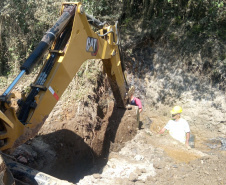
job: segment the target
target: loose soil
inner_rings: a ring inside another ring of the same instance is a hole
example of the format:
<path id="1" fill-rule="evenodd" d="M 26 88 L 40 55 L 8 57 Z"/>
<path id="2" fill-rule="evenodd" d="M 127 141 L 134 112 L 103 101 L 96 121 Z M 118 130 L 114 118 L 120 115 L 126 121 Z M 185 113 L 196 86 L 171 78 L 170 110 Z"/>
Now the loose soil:
<path id="1" fill-rule="evenodd" d="M 77 101 L 71 99 L 71 94 L 74 94 L 82 88 L 73 89 L 76 79 L 72 81 L 72 85 L 70 85 L 66 92 L 51 113 L 43 126 L 37 136 L 19 147 L 14 151 L 13 156 L 16 160 L 21 163 L 60 179 L 79 184 L 170 184 L 223 184 L 226 182 L 225 171 L 226 173 L 225 142 L 218 137 L 224 138 L 222 133 L 218 133 L 217 130 L 205 129 L 202 127 L 194 125 L 190 122 L 192 133 L 196 136 L 195 144 L 195 148 L 188 149 L 171 138 L 167 135 L 160 136 L 157 134 L 161 127 L 168 121 L 169 117 L 166 111 L 171 109 L 168 107 L 163 107 L 158 103 L 152 103 L 158 99 L 147 94 L 151 91 L 154 96 L 162 87 L 161 82 L 155 81 L 150 82 L 150 78 L 146 78 L 141 84 L 139 79 L 129 74 L 128 79 L 134 81 L 134 85 L 140 89 L 135 92 L 140 95 L 145 110 L 141 114 L 139 125 L 137 122 L 136 109 L 134 106 L 131 110 L 120 109 L 115 106 L 111 92 L 109 90 L 109 84 L 104 76 L 97 75 L 96 84 L 92 81 L 87 81 L 84 89 L 95 84 L 94 88 Z M 152 85 L 143 87 L 146 83 Z M 18 96 L 18 91 L 14 93 Z M 146 100 L 144 94 L 147 93 Z M 194 99 L 191 103 L 195 103 Z"/>
<path id="2" fill-rule="evenodd" d="M 135 115 L 136 109 L 128 110 L 119 109 L 115 107 L 113 102 L 111 102 L 105 116 L 102 120 L 101 127 L 96 133 L 91 146 L 86 143 L 86 138 L 83 138 L 76 134 L 76 124 L 77 118 L 68 113 L 67 117 L 71 117 L 69 122 L 54 122 L 54 124 L 48 124 L 40 131 L 39 135 L 17 149 L 14 155 L 20 162 L 51 175 L 60 179 L 79 184 L 171 184 L 224 184 L 226 180 L 225 174 L 226 170 L 225 163 L 226 165 L 225 151 L 219 150 L 223 143 L 219 141 L 208 141 L 218 145 L 218 148 L 212 149 L 208 146 L 207 140 L 203 138 L 196 141 L 196 148 L 188 148 L 173 139 L 167 134 L 160 136 L 157 132 L 160 126 L 156 122 L 156 118 L 163 122 L 165 118 L 158 117 L 150 119 L 146 117 L 147 112 L 141 113 L 141 122 L 137 124 Z M 20 161 L 19 156 L 25 157 L 27 161 Z"/>
<path id="3" fill-rule="evenodd" d="M 84 70 L 79 71 L 81 78 L 75 77 L 64 95 L 51 113 L 37 136 L 15 150 L 12 156 L 19 162 L 63 180 L 79 184 L 174 184 L 225 184 L 226 178 L 225 136 L 226 132 L 225 121 L 226 116 L 225 92 L 209 82 L 207 78 L 196 67 L 200 61 L 200 67 L 204 59 L 198 54 L 191 53 L 191 65 L 183 61 L 190 61 L 190 55 L 185 57 L 176 51 L 172 53 L 171 45 L 160 43 L 157 47 L 150 38 L 146 46 L 129 48 L 127 52 L 128 83 L 136 87 L 135 95 L 140 97 L 144 110 L 141 115 L 140 123 L 138 124 L 135 109 L 129 110 L 118 109 L 113 103 L 114 99 L 109 89 L 109 85 L 105 76 L 99 73 L 101 64 L 95 61 L 93 66 L 87 63 Z M 160 136 L 157 134 L 170 118 L 169 112 L 173 105 L 183 105 L 183 117 L 190 123 L 191 133 L 195 135 L 195 148 L 188 149 L 167 135 Z M 99 72 L 89 76 L 87 72 L 99 69 Z"/>
<path id="4" fill-rule="evenodd" d="M 107 163 L 107 157 L 110 151 L 119 151 L 124 146 L 126 142 L 132 139 L 136 135 L 138 127 L 137 107 L 131 107 L 128 109 L 117 108 L 112 100 L 108 105 L 106 113 L 103 119 L 99 119 L 100 122 L 98 128 L 93 128 L 91 127 L 87 129 L 87 125 L 90 121 L 89 116 L 81 115 L 83 116 L 76 116 L 75 113 L 67 108 L 62 113 L 65 117 L 65 121 L 56 121 L 52 122 L 52 119 L 47 120 L 47 122 L 39 132 L 38 136 L 15 149 L 13 156 L 21 163 L 63 180 L 66 180 L 73 183 L 77 182 L 86 175 L 90 173 L 89 168 L 90 170 L 97 161 L 101 167 Z M 86 127 L 84 135 L 83 127 Z"/>

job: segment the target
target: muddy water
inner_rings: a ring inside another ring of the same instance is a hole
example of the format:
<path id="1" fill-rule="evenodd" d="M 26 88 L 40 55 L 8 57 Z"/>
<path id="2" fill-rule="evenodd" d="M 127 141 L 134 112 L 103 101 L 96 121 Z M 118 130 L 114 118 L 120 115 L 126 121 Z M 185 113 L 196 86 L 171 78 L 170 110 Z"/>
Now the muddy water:
<path id="1" fill-rule="evenodd" d="M 164 148 L 165 151 L 167 155 L 173 159 L 177 162 L 182 162 L 189 163 L 189 162 L 194 160 L 200 158 L 200 155 L 194 154 L 196 153 L 191 153 L 187 151 L 184 151 L 180 149 L 166 148 L 168 147 Z"/>

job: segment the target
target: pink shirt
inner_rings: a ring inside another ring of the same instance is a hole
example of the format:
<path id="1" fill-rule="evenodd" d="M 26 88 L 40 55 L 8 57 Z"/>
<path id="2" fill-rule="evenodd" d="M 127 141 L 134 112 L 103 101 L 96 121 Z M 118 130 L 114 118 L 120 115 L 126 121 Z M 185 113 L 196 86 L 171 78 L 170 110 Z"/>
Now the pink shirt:
<path id="1" fill-rule="evenodd" d="M 142 105 L 140 99 L 139 99 L 135 97 L 134 97 L 132 101 L 131 102 L 132 105 L 134 105 L 138 106 L 139 109 L 142 109 Z"/>

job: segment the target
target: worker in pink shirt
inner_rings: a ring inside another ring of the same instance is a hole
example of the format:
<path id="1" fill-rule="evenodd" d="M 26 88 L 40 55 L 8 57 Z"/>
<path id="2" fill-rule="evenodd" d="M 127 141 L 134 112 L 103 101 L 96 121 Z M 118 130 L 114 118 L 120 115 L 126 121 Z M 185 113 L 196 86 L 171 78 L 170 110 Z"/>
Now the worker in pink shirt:
<path id="1" fill-rule="evenodd" d="M 139 110 L 139 113 L 143 112 L 142 111 L 142 104 L 139 98 L 137 98 L 132 95 L 130 100 L 131 100 L 130 104 L 133 105 L 138 106 Z"/>

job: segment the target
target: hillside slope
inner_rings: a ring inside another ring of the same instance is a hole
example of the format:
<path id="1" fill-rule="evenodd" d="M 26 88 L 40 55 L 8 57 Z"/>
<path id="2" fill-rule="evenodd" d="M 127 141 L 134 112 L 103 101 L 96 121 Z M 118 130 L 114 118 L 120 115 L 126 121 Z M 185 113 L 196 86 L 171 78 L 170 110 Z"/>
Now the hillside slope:
<path id="1" fill-rule="evenodd" d="M 97 141 L 105 136 L 105 132 L 101 132 L 106 126 L 113 97 L 106 78 L 102 73 L 102 65 L 100 61 L 91 61 L 84 64 L 50 115 L 46 123 L 35 138 L 18 148 L 13 155 L 19 162 L 50 174 L 58 178 L 81 184 L 211 184 L 222 184 L 226 181 L 225 177 L 226 123 L 226 99 L 225 90 L 226 66 L 225 13 L 224 15 L 225 5 L 213 5 L 215 14 L 208 14 L 210 5 L 204 4 L 211 1 L 198 1 L 205 3 L 199 5 L 193 1 L 188 5 L 181 4 L 176 6 L 176 1 L 136 1 L 130 7 L 126 6 L 133 1 L 116 1 L 115 5 L 121 5 L 119 10 L 111 3 L 112 8 L 105 9 L 96 7 L 95 11 L 100 19 L 107 18 L 110 22 L 112 17 L 119 20 L 121 24 L 121 40 L 128 83 L 135 86 L 135 95 L 140 97 L 144 110 L 141 115 L 141 131 L 134 125 L 125 127 L 132 134 L 127 138 L 126 132 L 116 143 L 112 138 L 116 133 L 113 127 L 108 127 L 107 135 L 110 133 L 104 153 L 101 153 L 103 145 Z M 60 2 L 47 1 L 42 4 L 35 1 L 27 4 L 13 3 L 13 1 L 6 1 L 0 3 L 1 9 L 1 32 L 1 88 L 10 83 L 17 73 L 20 65 L 51 24 L 56 18 Z M 195 137 L 195 149 L 189 150 L 168 137 L 167 135 L 160 137 L 157 133 L 160 129 L 171 117 L 170 110 L 175 104 L 183 107 L 183 116 L 190 124 L 191 132 Z M 18 94 L 29 86 L 24 83 L 33 80 L 28 77 L 23 80 L 14 91 Z M 110 6 L 108 1 L 98 1 L 99 5 L 105 2 Z M 11 29 L 15 14 L 17 20 Z M 29 9 L 31 7 L 33 16 L 29 16 Z M 92 0 L 86 3 L 95 6 Z M 107 14 L 111 9 L 114 16 Z M 27 20 L 23 26 L 23 16 Z M 138 134 L 130 141 L 135 134 L 137 129 Z M 100 151 L 99 155 L 95 155 L 95 151 Z M 23 14 L 21 8 L 26 10 Z M 13 31 L 18 29 L 18 33 Z"/>

